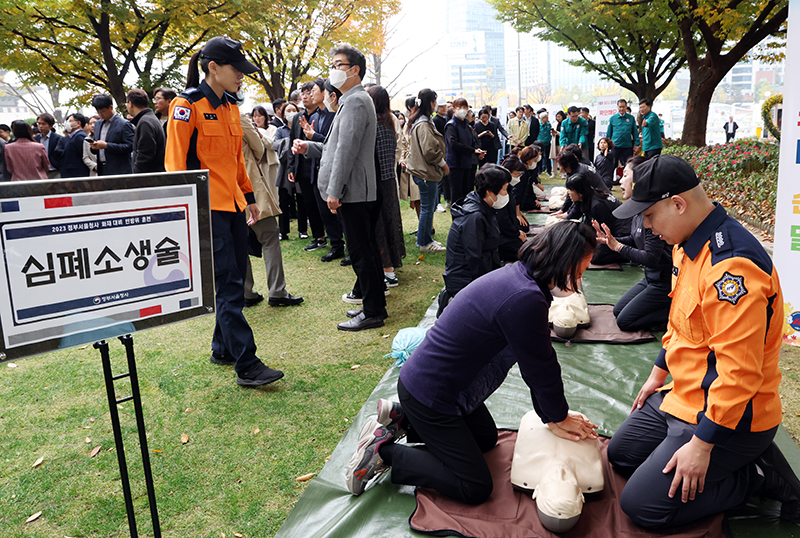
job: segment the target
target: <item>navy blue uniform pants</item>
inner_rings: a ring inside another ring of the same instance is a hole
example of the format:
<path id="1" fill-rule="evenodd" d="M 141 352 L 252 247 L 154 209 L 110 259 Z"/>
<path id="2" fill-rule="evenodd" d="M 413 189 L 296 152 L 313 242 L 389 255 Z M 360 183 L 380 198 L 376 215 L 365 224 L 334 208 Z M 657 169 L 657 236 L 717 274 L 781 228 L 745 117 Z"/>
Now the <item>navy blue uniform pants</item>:
<path id="1" fill-rule="evenodd" d="M 762 484 L 764 478 L 759 475 L 753 462 L 768 448 L 778 427 L 764 432 L 734 432 L 724 443 L 718 444 L 712 450 L 703 493 L 697 493 L 694 500 L 682 503 L 680 487 L 672 499 L 667 495 L 674 476 L 674 470 L 666 474 L 662 472 L 676 451 L 691 440 L 697 426 L 682 421 L 659 410 L 666 393 L 658 392 L 651 395 L 642 407 L 630 414 L 608 444 L 608 459 L 617 471 L 630 477 L 620 497 L 621 508 L 638 526 L 655 529 L 684 525 L 740 505 Z"/>
<path id="2" fill-rule="evenodd" d="M 212 350 L 215 354 L 236 359 L 235 369 L 237 373 L 245 372 L 259 362 L 257 356 L 253 333 L 242 312 L 244 305 L 244 280 L 249 262 L 248 255 L 248 232 L 244 212 L 211 211 L 215 283 L 216 322 L 212 343 Z"/>
<path id="3" fill-rule="evenodd" d="M 355 295 L 363 298 L 363 307 L 366 318 L 386 315 L 386 302 L 384 293 L 385 285 L 380 255 L 374 231 L 380 213 L 380 200 L 372 202 L 343 203 L 336 212 L 341 215 L 343 229 L 348 242 L 348 250 L 356 277 L 356 282 L 353 289 Z"/>

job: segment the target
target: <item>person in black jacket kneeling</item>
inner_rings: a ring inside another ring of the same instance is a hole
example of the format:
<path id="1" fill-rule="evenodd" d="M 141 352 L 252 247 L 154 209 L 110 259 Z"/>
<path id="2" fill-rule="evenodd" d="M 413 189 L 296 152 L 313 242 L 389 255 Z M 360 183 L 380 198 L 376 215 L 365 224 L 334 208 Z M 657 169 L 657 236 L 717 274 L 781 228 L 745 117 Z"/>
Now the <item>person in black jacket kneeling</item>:
<path id="1" fill-rule="evenodd" d="M 509 198 L 507 190 L 512 175 L 505 169 L 495 164 L 486 164 L 477 174 L 475 180 L 476 190 L 469 192 L 459 203 L 454 203 L 451 210 L 453 221 L 447 239 L 446 264 L 444 274 L 445 287 L 439 295 L 438 317 L 453 297 L 471 282 L 501 265 L 498 250 L 500 242 L 500 231 L 495 210 L 504 207 L 508 202 Z"/>

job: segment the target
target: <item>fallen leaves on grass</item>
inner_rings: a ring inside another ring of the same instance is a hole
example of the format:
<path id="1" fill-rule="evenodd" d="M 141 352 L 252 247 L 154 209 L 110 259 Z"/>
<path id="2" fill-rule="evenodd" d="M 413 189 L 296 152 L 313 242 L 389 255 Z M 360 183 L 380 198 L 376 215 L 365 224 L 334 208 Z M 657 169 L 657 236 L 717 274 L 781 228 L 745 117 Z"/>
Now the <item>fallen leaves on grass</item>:
<path id="1" fill-rule="evenodd" d="M 261 428 L 256 427 L 252 432 L 253 435 L 259 434 L 261 430 L 259 429 Z"/>
<path id="2" fill-rule="evenodd" d="M 26 519 L 26 523 L 30 523 L 40 518 L 42 514 L 42 511 L 38 511 Z"/>
<path id="3" fill-rule="evenodd" d="M 91 443 L 91 438 L 87 437 L 86 437 L 84 441 L 85 441 L 86 445 L 87 444 Z"/>
<path id="4" fill-rule="evenodd" d="M 359 368 L 360 368 L 360 364 L 355 364 L 350 367 L 351 370 L 355 370 Z"/>
<path id="5" fill-rule="evenodd" d="M 100 451 L 101 449 L 101 445 L 99 445 L 95 447 L 89 452 L 89 456 L 92 458 L 96 456 Z"/>
<path id="6" fill-rule="evenodd" d="M 304 482 L 309 480 L 317 473 L 309 473 L 304 475 L 303 475 L 296 478 L 297 483 L 298 482 Z"/>
<path id="7" fill-rule="evenodd" d="M 35 468 L 39 466 L 43 463 L 44 459 L 44 457 L 40 457 L 33 463 L 32 468 Z"/>
<path id="8" fill-rule="evenodd" d="M 236 538 L 243 538 L 243 534 L 237 532 L 232 535 Z"/>
<path id="9" fill-rule="evenodd" d="M 184 432 L 181 436 L 181 443 L 183 444 L 187 444 L 189 441 L 189 436 L 185 433 Z"/>
<path id="10" fill-rule="evenodd" d="M 17 364 L 13 362 L 9 363 L 8 364 L 8 368 L 17 368 Z"/>

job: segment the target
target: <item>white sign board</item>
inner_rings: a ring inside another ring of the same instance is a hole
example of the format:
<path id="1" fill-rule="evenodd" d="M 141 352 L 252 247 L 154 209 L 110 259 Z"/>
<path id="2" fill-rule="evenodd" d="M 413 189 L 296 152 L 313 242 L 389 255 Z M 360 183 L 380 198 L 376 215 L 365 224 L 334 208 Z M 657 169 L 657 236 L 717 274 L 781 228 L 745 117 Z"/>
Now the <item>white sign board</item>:
<path id="1" fill-rule="evenodd" d="M 783 116 L 776 210 L 776 221 L 774 239 L 774 258 L 780 279 L 784 301 L 784 342 L 800 345 L 800 279 L 794 277 L 800 262 L 800 94 L 795 91 L 785 91 L 783 95 Z M 784 89 L 796 88 L 800 80 L 800 0 L 790 0 L 789 7 Z"/>
<path id="2" fill-rule="evenodd" d="M 207 313 L 212 305 L 210 268 L 203 269 L 200 246 L 209 244 L 207 181 L 185 183 L 186 175 L 197 179 L 198 173 L 179 173 L 179 184 L 169 184 L 166 174 L 74 181 L 19 182 L 0 186 L 0 242 L 4 255 L 0 293 L 1 360 L 104 339 L 134 332 L 138 329 Z M 6 190 L 29 187 L 28 196 L 6 197 Z M 51 188 L 46 192 L 60 192 L 52 186 L 66 186 L 70 192 L 51 194 L 39 192 L 47 183 Z M 161 178 L 155 185 L 149 185 L 156 177 Z M 202 230 L 200 212 L 205 215 Z"/>
<path id="3" fill-rule="evenodd" d="M 595 118 L 596 123 L 594 144 L 596 148 L 598 140 L 607 136 L 610 118 L 618 112 L 617 102 L 620 100 L 620 94 L 615 95 L 598 96 L 597 107 L 597 112 Z"/>

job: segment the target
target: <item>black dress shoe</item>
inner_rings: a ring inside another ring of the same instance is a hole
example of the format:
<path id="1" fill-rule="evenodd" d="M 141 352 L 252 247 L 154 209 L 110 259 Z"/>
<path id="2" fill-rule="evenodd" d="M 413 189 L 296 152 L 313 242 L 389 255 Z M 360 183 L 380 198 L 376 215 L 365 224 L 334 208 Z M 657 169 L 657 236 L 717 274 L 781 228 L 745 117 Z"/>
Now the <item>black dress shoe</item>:
<path id="1" fill-rule="evenodd" d="M 303 297 L 297 296 L 293 296 L 290 294 L 289 296 L 280 298 L 269 298 L 268 302 L 269 306 L 273 307 L 286 306 L 295 306 L 300 304 L 304 301 Z"/>
<path id="2" fill-rule="evenodd" d="M 355 317 L 348 321 L 337 324 L 338 329 L 344 331 L 351 331 L 353 332 L 367 329 L 376 328 L 384 326 L 384 320 L 379 316 L 366 318 L 363 311 Z"/>
<path id="3" fill-rule="evenodd" d="M 363 313 L 363 308 L 359 308 L 361 309 L 354 310 L 350 310 L 346 311 L 346 316 L 349 318 L 354 318 L 358 316 Z M 388 318 L 388 314 L 384 314 L 381 316 L 384 320 Z"/>
<path id="4" fill-rule="evenodd" d="M 244 306 L 247 307 L 251 307 L 256 305 L 264 300 L 264 299 L 263 295 L 259 294 L 257 294 L 257 296 L 253 298 L 245 298 L 244 302 Z"/>
<path id="5" fill-rule="evenodd" d="M 350 256 L 348 255 L 340 261 L 340 266 L 348 266 L 352 264 Z"/>
<path id="6" fill-rule="evenodd" d="M 260 362 L 248 370 L 248 371 L 237 374 L 237 384 L 244 386 L 259 386 L 268 384 L 278 380 L 285 376 L 284 375 L 283 371 L 272 369 Z"/>
<path id="7" fill-rule="evenodd" d="M 321 259 L 322 262 L 330 262 L 337 259 L 344 258 L 344 248 L 332 248 L 328 254 L 322 256 Z"/>
<path id="8" fill-rule="evenodd" d="M 800 481 L 776 444 L 772 442 L 769 447 L 760 457 L 755 460 L 756 465 L 764 472 L 764 484 L 754 493 L 781 502 L 781 519 L 796 522 L 800 521 Z"/>
<path id="9" fill-rule="evenodd" d="M 324 237 L 318 238 L 313 240 L 310 244 L 303 248 L 306 251 L 312 251 L 327 247 L 327 239 Z"/>
<path id="10" fill-rule="evenodd" d="M 210 356 L 210 361 L 212 364 L 225 365 L 234 365 L 236 361 L 233 357 L 225 355 L 220 355 L 212 351 L 211 358 Z"/>

